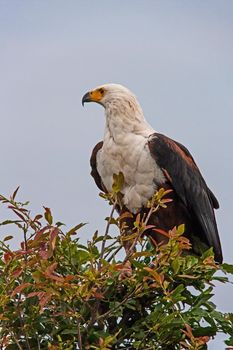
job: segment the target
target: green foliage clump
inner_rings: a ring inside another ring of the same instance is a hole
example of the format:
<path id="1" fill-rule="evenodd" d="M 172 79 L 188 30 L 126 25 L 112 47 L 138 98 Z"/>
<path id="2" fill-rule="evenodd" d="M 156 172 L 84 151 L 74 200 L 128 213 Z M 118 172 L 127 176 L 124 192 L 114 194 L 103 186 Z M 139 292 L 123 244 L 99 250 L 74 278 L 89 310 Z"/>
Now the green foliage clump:
<path id="1" fill-rule="evenodd" d="M 214 281 L 228 282 L 222 273 L 233 272 L 233 267 L 226 264 L 220 266 L 215 264 L 211 248 L 200 257 L 189 254 L 190 243 L 182 234 L 184 229 L 182 225 L 165 234 L 169 239 L 168 244 L 154 246 L 142 236 L 147 228 L 148 217 L 137 217 L 131 237 L 113 236 L 110 231 L 112 225 L 120 226 L 120 218 L 113 218 L 113 212 L 115 207 L 114 196 L 106 198 L 113 203 L 113 209 L 107 221 L 107 226 L 104 234 L 95 233 L 85 246 L 79 242 L 81 223 L 66 232 L 62 223 L 54 223 L 50 208 L 44 208 L 44 214 L 31 217 L 27 203 L 17 202 L 15 198 L 17 190 L 10 199 L 0 196 L 0 201 L 16 214 L 16 219 L 3 221 L 1 226 L 11 225 L 22 232 L 23 241 L 19 250 L 12 250 L 8 243 L 12 236 L 6 236 L 0 244 L 1 264 L 0 283 L 0 349 L 44 349 L 59 350 L 78 349 L 83 350 L 94 349 L 98 350 L 119 349 L 163 349 L 187 349 L 192 350 L 207 349 L 208 341 L 219 332 L 228 334 L 227 346 L 233 346 L 233 314 L 224 314 L 217 310 L 212 300 Z M 167 203 L 163 199 L 164 191 L 159 191 L 148 205 L 151 213 Z M 124 259 L 119 259 L 119 252 L 123 247 L 122 241 L 129 239 L 132 243 Z M 119 195 L 118 186 L 114 195 Z"/>

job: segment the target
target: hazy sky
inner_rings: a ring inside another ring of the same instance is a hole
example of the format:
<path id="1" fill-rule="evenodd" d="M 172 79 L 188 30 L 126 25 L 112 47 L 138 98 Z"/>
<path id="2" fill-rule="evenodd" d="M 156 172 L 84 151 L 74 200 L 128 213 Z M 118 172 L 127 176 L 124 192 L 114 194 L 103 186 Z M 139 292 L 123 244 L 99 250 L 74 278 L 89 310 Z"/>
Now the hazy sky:
<path id="1" fill-rule="evenodd" d="M 33 212 L 39 212 L 43 205 L 51 207 L 54 213 L 55 219 L 66 223 L 69 227 L 81 221 L 90 223 L 82 232 L 84 242 L 98 227 L 101 231 L 104 226 L 104 219 L 109 213 L 109 207 L 98 196 L 99 191 L 90 177 L 89 158 L 93 146 L 102 138 L 104 125 L 103 109 L 94 103 L 81 107 L 81 98 L 87 90 L 103 83 L 114 82 L 126 85 L 137 95 L 149 123 L 157 130 L 181 142 L 191 151 L 209 186 L 219 199 L 221 207 L 216 213 L 225 261 L 233 263 L 232 251 L 233 245 L 232 219 L 233 135 L 233 0 L 170 0 L 90 1 L 72 0 L 68 1 L 0 0 L 0 111 L 1 125 L 0 146 L 1 180 L 0 193 L 8 195 L 19 185 L 21 186 L 19 199 L 30 200 Z M 233 311 L 232 286 L 217 287 L 216 302 L 223 311 Z M 210 350 L 224 348 L 220 339 L 211 343 Z M 0 217 L 6 219 L 6 211 L 1 208 Z"/>

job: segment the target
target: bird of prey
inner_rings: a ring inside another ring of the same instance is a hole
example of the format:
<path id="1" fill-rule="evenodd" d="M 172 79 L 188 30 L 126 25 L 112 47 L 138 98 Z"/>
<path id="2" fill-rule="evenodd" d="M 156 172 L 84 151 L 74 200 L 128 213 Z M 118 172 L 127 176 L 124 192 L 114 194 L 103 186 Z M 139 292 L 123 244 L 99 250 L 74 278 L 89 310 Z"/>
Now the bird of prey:
<path id="1" fill-rule="evenodd" d="M 147 204 L 155 192 L 161 188 L 173 190 L 169 195 L 172 199 L 166 209 L 161 209 L 153 214 L 149 223 L 167 232 L 179 224 L 185 224 L 185 234 L 191 242 L 194 253 L 200 255 L 203 248 L 213 247 L 216 262 L 222 263 L 222 251 L 214 212 L 219 206 L 217 199 L 208 187 L 197 166 L 192 156 L 186 147 L 166 136 L 155 131 L 146 121 L 139 103 L 134 94 L 124 86 L 117 84 L 105 84 L 87 92 L 82 99 L 82 104 L 89 102 L 96 102 L 104 107 L 106 120 L 103 140 L 94 147 L 91 157 L 92 176 L 100 190 L 107 193 L 112 191 L 113 179 L 113 174 L 123 173 L 124 179 L 124 184 L 121 191 L 124 208 L 134 215 L 141 212 L 145 212 Z M 151 230 L 148 235 L 155 236 L 155 231 Z"/>

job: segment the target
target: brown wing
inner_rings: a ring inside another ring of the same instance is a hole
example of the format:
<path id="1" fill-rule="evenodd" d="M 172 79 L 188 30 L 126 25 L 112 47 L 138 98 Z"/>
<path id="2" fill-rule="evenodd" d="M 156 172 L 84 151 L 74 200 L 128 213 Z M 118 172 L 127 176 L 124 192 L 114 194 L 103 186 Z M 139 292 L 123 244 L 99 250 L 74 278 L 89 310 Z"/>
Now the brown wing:
<path id="1" fill-rule="evenodd" d="M 107 192 L 103 184 L 100 176 L 97 170 L 97 155 L 98 151 L 102 148 L 103 144 L 103 141 L 101 141 L 95 146 L 92 152 L 90 160 L 91 170 L 91 175 L 94 179 L 96 184 L 101 191 L 106 192 Z"/>
<path id="2" fill-rule="evenodd" d="M 194 234 L 197 236 L 210 247 L 213 247 L 216 261 L 222 262 L 222 254 L 220 241 L 216 222 L 213 208 L 218 208 L 219 206 L 217 200 L 206 184 L 197 166 L 188 150 L 184 146 L 161 134 L 156 133 L 150 136 L 148 144 L 152 156 L 163 170 L 165 175 L 170 183 L 176 194 L 187 210 L 192 220 L 196 225 Z"/>

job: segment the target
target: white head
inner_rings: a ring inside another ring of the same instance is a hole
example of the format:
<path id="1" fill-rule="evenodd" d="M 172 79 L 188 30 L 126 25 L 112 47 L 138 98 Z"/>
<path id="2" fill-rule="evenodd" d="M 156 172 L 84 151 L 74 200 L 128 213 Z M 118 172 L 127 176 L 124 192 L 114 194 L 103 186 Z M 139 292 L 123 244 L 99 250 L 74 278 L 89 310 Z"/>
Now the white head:
<path id="1" fill-rule="evenodd" d="M 118 111 L 118 113 L 124 112 L 124 113 L 128 110 L 129 113 L 131 109 L 132 114 L 135 116 L 135 114 L 139 114 L 143 115 L 143 113 L 135 95 L 131 91 L 125 87 L 119 84 L 106 84 L 99 86 L 92 90 L 88 91 L 83 97 L 82 102 L 83 106 L 85 102 L 95 102 L 101 104 L 105 108 L 107 112 L 114 109 Z"/>
<path id="2" fill-rule="evenodd" d="M 82 99 L 82 104 L 89 102 L 95 102 L 101 104 L 105 109 L 106 113 L 106 117 L 107 127 L 110 131 L 110 132 L 115 134 L 117 132 L 122 128 L 122 131 L 129 132 L 133 132 L 137 133 L 139 130 L 143 130 L 148 129 L 149 126 L 145 120 L 142 110 L 138 102 L 136 97 L 130 90 L 123 86 L 119 84 L 105 84 L 94 88 L 96 89 L 91 90 L 84 95 Z"/>

